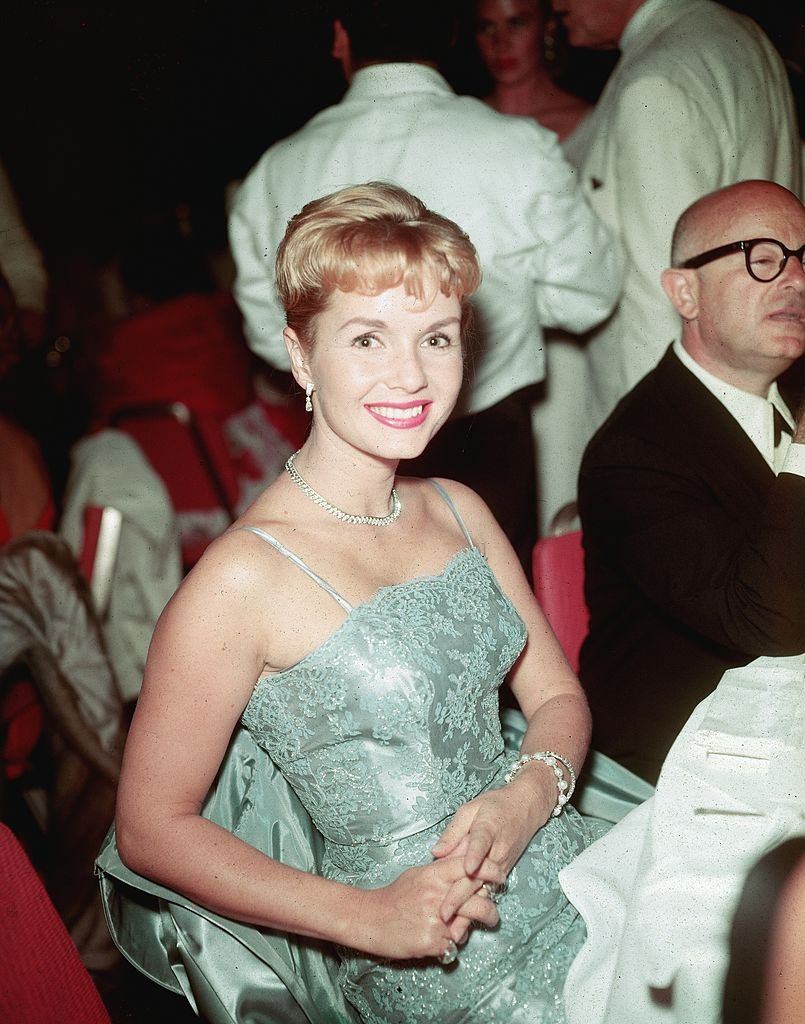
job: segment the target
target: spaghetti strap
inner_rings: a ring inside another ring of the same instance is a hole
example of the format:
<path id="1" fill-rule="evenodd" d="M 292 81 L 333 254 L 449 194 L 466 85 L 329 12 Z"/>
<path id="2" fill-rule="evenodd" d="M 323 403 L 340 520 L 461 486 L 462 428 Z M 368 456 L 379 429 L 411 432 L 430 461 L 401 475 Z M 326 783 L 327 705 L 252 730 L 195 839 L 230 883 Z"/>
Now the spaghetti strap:
<path id="1" fill-rule="evenodd" d="M 271 535 L 260 528 L 253 526 L 243 526 L 236 529 L 252 532 L 263 539 L 298 567 L 331 596 L 348 615 L 354 609 L 330 584 L 316 573 L 297 555 L 287 548 Z"/>
<path id="2" fill-rule="evenodd" d="M 463 520 L 454 503 L 446 491 L 436 480 L 429 478 L 428 481 L 437 491 L 440 494 L 451 510 L 467 541 L 471 549 L 476 547 L 469 533 Z"/>

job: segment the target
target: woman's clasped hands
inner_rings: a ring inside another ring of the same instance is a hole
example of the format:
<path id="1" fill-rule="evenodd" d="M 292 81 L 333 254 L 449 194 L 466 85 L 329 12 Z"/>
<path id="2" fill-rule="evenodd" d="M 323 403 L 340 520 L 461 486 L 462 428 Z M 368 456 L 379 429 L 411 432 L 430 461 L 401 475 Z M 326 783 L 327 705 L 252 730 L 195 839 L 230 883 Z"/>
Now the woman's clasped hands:
<path id="1" fill-rule="evenodd" d="M 354 936 L 354 945 L 378 957 L 392 959 L 442 958 L 445 951 L 466 941 L 472 923 L 494 927 L 499 921 L 497 909 L 483 889 L 483 879 L 468 878 L 459 858 L 446 858 L 427 865 L 407 869 L 392 883 L 382 888 L 364 891 L 358 918 L 362 923 L 361 932 Z M 442 909 L 449 893 L 458 893 L 458 909 L 448 917 L 443 916 Z"/>
<path id="2" fill-rule="evenodd" d="M 364 892 L 362 910 L 363 934 L 355 937 L 355 945 L 379 957 L 394 959 L 442 958 L 446 951 L 467 941 L 471 926 L 478 924 L 492 928 L 500 922 L 494 895 L 505 886 L 509 873 L 538 829 L 547 819 L 553 806 L 550 792 L 525 775 L 502 788 L 483 793 L 460 808 L 432 849 L 433 863 L 408 869 L 388 886 Z"/>
<path id="3" fill-rule="evenodd" d="M 489 897 L 504 887 L 510 872 L 536 832 L 548 819 L 552 806 L 547 791 L 525 779 L 518 779 L 502 788 L 487 791 L 460 807 L 431 851 L 438 862 L 457 862 L 461 867 L 461 874 L 452 884 L 439 909 L 441 920 L 448 922 L 458 917 L 467 918 L 466 905 L 468 890 L 478 891 L 479 886 Z"/>

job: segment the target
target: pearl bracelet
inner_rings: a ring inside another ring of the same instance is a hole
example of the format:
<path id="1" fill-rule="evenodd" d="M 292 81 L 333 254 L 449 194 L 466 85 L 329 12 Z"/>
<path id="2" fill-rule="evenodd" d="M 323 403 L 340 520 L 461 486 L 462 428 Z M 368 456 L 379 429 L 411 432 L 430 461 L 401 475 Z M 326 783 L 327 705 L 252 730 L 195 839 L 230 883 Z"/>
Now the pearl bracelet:
<path id="1" fill-rule="evenodd" d="M 505 783 L 510 783 L 523 766 L 534 761 L 541 761 L 550 767 L 556 778 L 558 794 L 556 804 L 550 815 L 556 817 L 562 812 L 565 805 L 572 797 L 576 784 L 576 775 L 572 765 L 568 759 L 561 755 L 552 751 L 542 751 L 524 755 L 517 760 L 505 776 Z M 569 783 L 565 778 L 566 771 Z"/>

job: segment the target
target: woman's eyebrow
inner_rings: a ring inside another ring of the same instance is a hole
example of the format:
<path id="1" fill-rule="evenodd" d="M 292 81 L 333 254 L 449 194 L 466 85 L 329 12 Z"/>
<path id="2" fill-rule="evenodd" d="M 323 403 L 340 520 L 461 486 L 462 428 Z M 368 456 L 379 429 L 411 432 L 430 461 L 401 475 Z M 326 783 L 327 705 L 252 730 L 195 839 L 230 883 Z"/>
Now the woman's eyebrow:
<path id="1" fill-rule="evenodd" d="M 359 325 L 370 328 L 379 329 L 387 328 L 387 323 L 381 320 L 371 319 L 358 316 L 345 321 L 338 329 L 341 330 L 351 326 Z M 433 323 L 428 326 L 425 330 L 433 330 L 460 323 L 460 318 L 456 317 L 448 317 Z"/>

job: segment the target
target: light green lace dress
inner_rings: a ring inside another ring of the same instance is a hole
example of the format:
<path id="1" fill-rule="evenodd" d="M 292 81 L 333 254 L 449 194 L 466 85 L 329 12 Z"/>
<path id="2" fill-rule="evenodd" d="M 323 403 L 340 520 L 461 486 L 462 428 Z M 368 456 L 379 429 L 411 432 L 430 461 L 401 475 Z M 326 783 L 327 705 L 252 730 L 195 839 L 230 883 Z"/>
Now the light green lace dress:
<path id="1" fill-rule="evenodd" d="M 430 849 L 458 807 L 484 790 L 501 785 L 507 765 L 498 712 L 498 688 L 526 642 L 525 627 L 470 538 L 440 574 L 380 589 L 371 600 L 354 608 L 274 538 L 253 529 L 322 585 L 348 613 L 343 623 L 321 646 L 285 672 L 259 680 L 241 719 L 252 744 L 270 758 L 309 815 L 324 842 L 313 847 L 314 868 L 326 877 L 366 889 L 388 884 L 407 867 L 431 862 Z M 327 957 L 312 970 L 305 960 L 309 947 L 286 938 L 290 975 L 274 955 L 256 954 L 286 984 L 309 1019 L 331 1021 L 356 1016 L 369 1024 L 558 1024 L 563 1021 L 562 990 L 567 971 L 584 938 L 584 924 L 562 894 L 556 874 L 599 834 L 570 807 L 538 832 L 511 874 L 499 906 L 501 921 L 496 929 L 475 928 L 455 965 L 445 968 L 434 962 L 381 962 L 345 949 L 339 949 L 340 967 Z M 230 936 L 234 927 L 240 942 L 227 953 L 220 951 L 208 925 L 221 919 L 130 874 L 118 863 L 112 839 L 98 860 L 114 933 L 135 962 L 151 957 L 150 975 L 170 984 L 153 966 L 153 945 L 166 948 L 169 961 L 183 960 L 188 925 L 175 923 L 184 906 L 205 921 L 205 943 L 194 955 L 193 968 L 213 988 L 221 967 L 204 968 L 208 957 L 231 956 L 228 992 L 216 994 L 229 1016 L 199 998 L 183 976 L 179 984 L 213 1021 L 291 1021 L 292 1014 L 273 1016 L 269 1004 L 260 1009 L 258 961 L 248 960 L 267 933 L 224 921 Z M 297 862 L 297 852 L 287 840 L 276 840 L 276 808 L 268 816 L 275 824 L 255 838 L 262 815 L 252 788 L 257 760 L 234 774 L 226 763 L 210 817 L 226 820 L 243 837 L 273 855 Z M 159 896 L 160 925 L 133 922 L 120 913 L 119 882 Z M 232 972 L 249 988 L 248 1014 L 242 1011 Z M 243 766 L 250 760 L 236 746 L 229 756 Z M 335 980 L 347 1003 L 326 988 Z M 236 784 L 245 770 L 250 786 Z M 319 993 L 308 999 L 311 983 Z"/>

